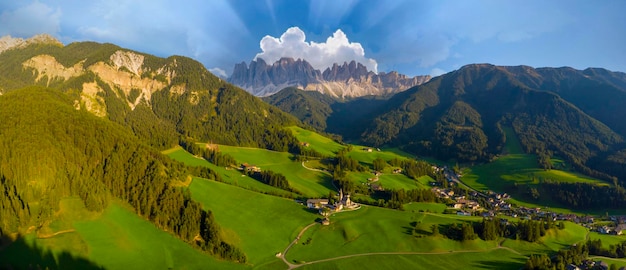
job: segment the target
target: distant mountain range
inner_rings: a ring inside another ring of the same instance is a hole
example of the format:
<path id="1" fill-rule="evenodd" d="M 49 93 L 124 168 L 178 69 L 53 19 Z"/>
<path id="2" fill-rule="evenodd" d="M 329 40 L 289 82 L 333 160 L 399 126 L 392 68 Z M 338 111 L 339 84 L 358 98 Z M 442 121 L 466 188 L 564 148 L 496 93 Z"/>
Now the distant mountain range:
<path id="1" fill-rule="evenodd" d="M 306 60 L 289 58 L 282 58 L 269 66 L 263 59 L 259 58 L 248 65 L 244 62 L 235 65 L 233 73 L 228 81 L 240 87 L 257 96 L 268 96 L 288 87 L 294 87 L 309 91 L 316 91 L 337 98 L 358 97 L 370 95 L 391 95 L 428 81 L 431 76 L 420 76 L 410 77 L 394 72 L 376 74 L 361 64 L 354 61 L 340 65 L 336 64 L 322 72 L 313 68 Z"/>
<path id="2" fill-rule="evenodd" d="M 291 113 L 305 123 L 320 130 L 373 146 L 396 146 L 408 151 L 442 159 L 475 162 L 488 161 L 501 153 L 507 137 L 505 130 L 511 130 L 519 139 L 525 151 L 542 157 L 559 156 L 568 160 L 584 173 L 604 178 L 626 176 L 626 94 L 626 74 L 598 68 L 579 70 L 568 68 L 533 68 L 525 66 L 504 67 L 485 64 L 473 64 L 424 82 L 428 77 L 409 78 L 394 72 L 375 74 L 356 62 L 344 63 L 320 72 L 305 61 L 285 58 L 269 66 L 260 58 L 248 66 L 244 63 L 237 65 L 230 81 L 242 83 L 250 88 L 260 87 L 256 95 L 267 95 L 292 84 L 296 86 L 265 99 L 271 106 L 211 74 L 198 62 L 188 58 L 175 56 L 166 59 L 124 49 L 114 45 L 89 42 L 77 42 L 65 46 L 48 35 L 25 40 L 5 37 L 0 39 L 0 93 L 5 94 L 30 85 L 41 85 L 61 90 L 72 99 L 76 108 L 110 120 L 130 129 L 137 137 L 158 148 L 167 148 L 186 137 L 219 143 L 272 148 L 268 138 L 283 137 L 279 131 L 281 126 L 298 124 L 298 120 L 282 111 Z"/>

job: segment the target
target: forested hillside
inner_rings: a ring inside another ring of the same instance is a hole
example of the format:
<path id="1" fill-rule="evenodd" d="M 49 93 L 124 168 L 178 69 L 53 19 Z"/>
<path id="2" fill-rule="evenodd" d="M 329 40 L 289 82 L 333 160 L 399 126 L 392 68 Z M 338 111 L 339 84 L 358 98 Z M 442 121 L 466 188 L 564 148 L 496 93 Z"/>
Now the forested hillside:
<path id="1" fill-rule="evenodd" d="M 626 174 L 626 163 L 624 146 L 626 110 L 623 105 L 626 101 L 626 74 L 591 68 L 582 71 L 569 68 L 533 68 L 524 66 L 504 67 L 483 64 L 467 65 L 458 70 L 433 79 L 427 83 L 397 94 L 388 100 L 370 100 L 362 98 L 318 107 L 326 109 L 321 113 L 315 113 L 320 109 L 303 112 L 301 108 L 319 108 L 302 96 L 309 94 L 304 92 L 284 91 L 279 98 L 265 98 L 270 102 L 293 114 L 303 121 L 311 121 L 312 116 L 316 116 L 316 127 L 325 127 L 321 119 L 326 119 L 326 132 L 336 133 L 349 140 L 357 140 L 372 146 L 395 146 L 417 154 L 464 162 L 488 162 L 502 153 L 506 139 L 504 128 L 511 128 L 520 140 L 525 152 L 537 155 L 540 166 L 550 168 L 549 157 L 560 156 L 572 163 L 577 170 L 592 176 L 613 180 Z"/>
<path id="2" fill-rule="evenodd" d="M 44 227 L 54 219 L 59 207 L 59 201 L 70 196 L 79 197 L 89 211 L 100 212 L 116 199 L 131 206 L 137 214 L 149 220 L 158 227 L 175 235 L 182 240 L 219 257 L 237 261 L 246 261 L 245 255 L 235 247 L 222 240 L 219 227 L 215 222 L 211 212 L 203 210 L 199 203 L 192 201 L 188 192 L 172 186 L 171 181 L 185 179 L 187 175 L 199 173 L 197 169 L 189 168 L 164 156 L 142 143 L 131 133 L 120 126 L 73 107 L 71 98 L 58 91 L 35 86 L 0 95 L 0 190 L 0 234 L 10 235 Z M 214 173 L 204 172 L 214 178 L 220 177 Z"/>
<path id="3" fill-rule="evenodd" d="M 455 159 L 461 161 L 486 161 L 501 153 L 505 142 L 503 127 L 512 127 L 519 138 L 526 152 L 536 154 L 543 160 L 556 155 L 564 157 L 584 173 L 603 178 L 621 177 L 626 173 L 623 169 L 624 160 L 617 161 L 614 152 L 621 150 L 624 134 L 615 133 L 611 127 L 619 130 L 621 123 L 611 122 L 608 117 L 602 118 L 607 124 L 598 120 L 609 110 L 600 109 L 602 100 L 611 105 L 613 96 L 604 94 L 591 98 L 598 93 L 613 92 L 619 101 L 623 92 L 616 87 L 617 83 L 608 83 L 605 77 L 588 79 L 586 87 L 567 80 L 573 77 L 564 76 L 558 83 L 551 79 L 552 84 L 545 83 L 537 90 L 538 83 L 531 84 L 529 77 L 536 70 L 522 67 L 501 67 L 489 65 L 470 65 L 436 78 L 424 85 L 416 87 L 393 97 L 385 105 L 386 111 L 375 118 L 373 123 L 362 132 L 362 141 L 374 145 L 391 145 L 402 146 L 407 150 L 444 159 Z M 571 97 L 575 92 L 596 105 L 590 105 L 581 99 L 576 102 L 587 104 L 579 107 L 561 96 Z M 611 108 L 617 116 L 625 111 L 621 108 Z M 545 69 L 536 71 L 547 74 L 558 69 Z M 615 81 L 620 82 L 620 73 L 615 73 Z M 613 157 L 608 165 L 606 155 Z M 614 169 L 609 173 L 603 166 Z M 577 87 L 564 87 L 571 84 Z M 591 117 L 596 114 L 598 119 Z"/>
<path id="4" fill-rule="evenodd" d="M 321 131 L 325 130 L 327 127 L 327 119 L 333 112 L 331 105 L 338 101 L 331 97 L 315 91 L 304 91 L 290 87 L 291 88 L 286 88 L 273 95 L 262 98 L 266 102 L 275 106 L 286 112 L 288 112 L 306 124 Z"/>
<path id="5" fill-rule="evenodd" d="M 35 43 L 23 48 L 9 50 L 0 54 L 0 93 L 6 93 L 34 84 L 45 86 L 62 91 L 72 99 L 75 107 L 88 111 L 98 116 L 107 118 L 132 130 L 134 134 L 151 145 L 163 149 L 176 145 L 181 137 L 226 144 L 271 148 L 270 138 L 280 137 L 279 133 L 283 126 L 296 124 L 298 120 L 274 107 L 267 104 L 238 88 L 214 76 L 195 60 L 179 56 L 173 56 L 165 59 L 123 49 L 115 45 L 90 42 L 80 42 L 62 46 L 56 43 Z"/>

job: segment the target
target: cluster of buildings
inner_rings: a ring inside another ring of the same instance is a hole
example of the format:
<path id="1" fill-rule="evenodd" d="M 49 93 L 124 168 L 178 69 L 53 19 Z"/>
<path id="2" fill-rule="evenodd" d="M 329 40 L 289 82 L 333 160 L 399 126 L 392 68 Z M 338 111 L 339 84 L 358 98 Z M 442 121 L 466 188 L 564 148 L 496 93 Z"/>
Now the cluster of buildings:
<path id="1" fill-rule="evenodd" d="M 573 270 L 592 269 L 606 270 L 610 269 L 608 263 L 603 261 L 585 260 L 579 265 L 571 264 L 566 267 L 567 270 Z M 626 270 L 626 267 L 621 267 L 620 270 Z"/>
<path id="2" fill-rule="evenodd" d="M 471 196 L 460 195 L 456 195 L 452 189 L 444 189 L 437 187 L 432 188 L 432 190 L 439 198 L 443 198 L 448 199 L 452 201 L 452 203 L 448 204 L 449 207 L 469 212 L 470 214 L 474 212 L 482 212 L 485 208 L 489 209 L 500 210 L 511 210 L 511 204 L 504 201 L 510 198 L 510 196 L 506 194 L 499 194 L 491 192 L 486 195 L 475 192 L 470 192 Z M 486 197 L 486 202 L 490 204 L 488 207 L 482 207 L 476 200 L 479 196 Z"/>
<path id="3" fill-rule="evenodd" d="M 596 230 L 600 233 L 604 234 L 621 235 L 626 231 L 626 224 L 617 224 L 617 226 L 610 226 L 606 225 L 597 227 Z"/>
<path id="4" fill-rule="evenodd" d="M 340 190 L 339 195 L 339 199 L 334 204 L 330 204 L 328 199 L 307 199 L 306 204 L 307 208 L 312 209 L 318 209 L 320 214 L 326 217 L 333 213 L 339 212 L 343 210 L 355 210 L 360 208 L 360 204 L 353 202 L 350 198 L 350 194 L 344 194 L 342 190 Z M 322 224 L 327 225 L 330 223 L 327 217 L 322 222 Z"/>

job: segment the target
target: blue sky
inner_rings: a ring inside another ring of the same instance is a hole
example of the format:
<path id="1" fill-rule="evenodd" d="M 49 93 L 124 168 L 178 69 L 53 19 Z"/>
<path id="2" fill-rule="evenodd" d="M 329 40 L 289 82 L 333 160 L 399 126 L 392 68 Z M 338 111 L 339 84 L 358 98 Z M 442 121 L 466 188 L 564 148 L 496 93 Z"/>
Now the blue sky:
<path id="1" fill-rule="evenodd" d="M 230 74 L 235 63 L 248 62 L 258 57 L 271 62 L 282 56 L 303 57 L 317 68 L 323 68 L 335 62 L 357 60 L 372 70 L 388 72 L 394 70 L 408 75 L 437 74 L 451 71 L 469 63 L 490 63 L 498 65 L 527 65 L 535 67 L 553 67 L 570 66 L 575 68 L 600 67 L 615 71 L 626 72 L 626 0 L 579 1 L 575 0 L 478 1 L 354 0 L 307 1 L 291 0 L 240 0 L 226 1 L 188 0 L 184 1 L 74 0 L 15 0 L 0 2 L 0 36 L 8 35 L 25 38 L 40 33 L 51 34 L 66 44 L 76 41 L 92 41 L 113 43 L 123 47 L 164 57 L 175 54 L 188 56 L 198 60 L 215 73 Z"/>

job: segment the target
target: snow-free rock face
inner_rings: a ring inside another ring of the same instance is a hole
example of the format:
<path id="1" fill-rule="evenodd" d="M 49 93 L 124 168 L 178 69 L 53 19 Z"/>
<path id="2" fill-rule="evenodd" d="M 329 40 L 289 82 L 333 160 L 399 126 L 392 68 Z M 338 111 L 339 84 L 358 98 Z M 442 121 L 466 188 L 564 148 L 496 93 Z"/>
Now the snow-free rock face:
<path id="1" fill-rule="evenodd" d="M 354 61 L 340 65 L 336 64 L 322 72 L 313 68 L 307 61 L 301 59 L 283 58 L 271 65 L 267 64 L 263 59 L 259 58 L 248 65 L 244 62 L 235 65 L 234 71 L 228 81 L 240 87 L 257 96 L 266 96 L 271 95 L 287 87 L 295 87 L 306 90 L 320 92 L 335 97 L 343 98 L 348 97 L 356 97 L 370 95 L 385 95 L 397 93 L 428 81 L 431 76 L 419 76 L 411 77 L 393 72 L 376 74 L 370 71 L 363 65 Z"/>
<path id="2" fill-rule="evenodd" d="M 7 50 L 16 48 L 20 48 L 36 43 L 48 43 L 63 46 L 63 44 L 52 36 L 45 34 L 40 34 L 27 39 L 18 38 L 14 38 L 9 35 L 0 37 L 0 53 L 1 53 Z"/>

